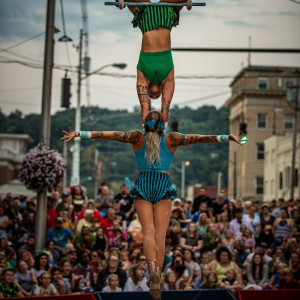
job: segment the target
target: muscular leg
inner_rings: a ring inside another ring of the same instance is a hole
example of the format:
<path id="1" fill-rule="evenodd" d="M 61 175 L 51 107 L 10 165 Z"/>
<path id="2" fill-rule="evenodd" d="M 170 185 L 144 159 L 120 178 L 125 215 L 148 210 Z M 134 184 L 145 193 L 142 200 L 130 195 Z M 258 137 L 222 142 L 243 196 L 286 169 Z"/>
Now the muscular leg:
<path id="1" fill-rule="evenodd" d="M 172 71 L 168 74 L 166 78 L 163 82 L 162 84 L 163 86 L 162 98 L 161 109 L 162 116 L 164 123 L 168 122 L 169 116 L 169 110 L 170 106 L 173 96 L 175 88 L 174 71 L 174 69 L 172 69 Z"/>
<path id="2" fill-rule="evenodd" d="M 144 200 L 139 199 L 135 199 L 134 202 L 134 206 L 139 218 L 139 220 L 142 226 L 143 240 L 144 251 L 147 259 L 148 261 L 156 259 L 156 251 L 157 247 L 156 246 L 155 233 L 153 213 L 153 205 L 151 202 Z"/>
<path id="3" fill-rule="evenodd" d="M 162 270 L 163 265 L 165 250 L 165 242 L 166 232 L 169 225 L 171 213 L 172 200 L 170 199 L 166 199 L 168 200 L 162 200 L 155 204 L 154 207 L 154 223 L 155 233 L 156 249 L 156 253 L 157 263 L 160 270 L 161 272 Z"/>

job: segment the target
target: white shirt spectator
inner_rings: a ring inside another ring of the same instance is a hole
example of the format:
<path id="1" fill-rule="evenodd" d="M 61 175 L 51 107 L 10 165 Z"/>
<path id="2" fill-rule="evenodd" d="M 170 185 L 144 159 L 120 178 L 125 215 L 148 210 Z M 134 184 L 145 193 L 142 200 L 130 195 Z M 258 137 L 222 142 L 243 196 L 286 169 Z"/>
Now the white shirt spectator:
<path id="1" fill-rule="evenodd" d="M 242 235 L 241 230 L 240 232 L 240 227 L 242 224 L 242 222 L 239 222 L 236 218 L 234 219 L 229 223 L 230 229 L 230 230 L 232 233 L 234 238 L 235 238 Z"/>
<path id="2" fill-rule="evenodd" d="M 248 214 L 244 214 L 242 220 L 242 224 L 244 224 L 247 228 L 251 230 L 252 233 L 256 232 L 257 228 L 260 224 L 260 220 L 259 216 L 255 214 L 254 217 L 254 219 L 251 219 Z"/>
<path id="3" fill-rule="evenodd" d="M 137 291 L 149 291 L 149 289 L 147 285 L 146 286 L 147 278 L 145 277 L 135 285 L 131 277 L 130 276 L 127 280 L 127 281 L 124 288 L 124 292 Z"/>
<path id="4" fill-rule="evenodd" d="M 246 261 L 247 262 L 251 262 L 255 253 L 251 253 L 247 256 Z M 268 264 L 272 259 L 271 257 L 265 254 L 263 258 L 264 258 L 265 262 Z"/>

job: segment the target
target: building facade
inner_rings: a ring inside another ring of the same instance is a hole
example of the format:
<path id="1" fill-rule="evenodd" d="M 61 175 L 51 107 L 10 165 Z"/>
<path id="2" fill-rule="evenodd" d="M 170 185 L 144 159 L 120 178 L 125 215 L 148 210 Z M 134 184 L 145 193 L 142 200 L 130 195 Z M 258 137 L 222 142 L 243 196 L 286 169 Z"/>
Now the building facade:
<path id="1" fill-rule="evenodd" d="M 232 93 L 230 98 L 226 101 L 225 105 L 230 111 L 230 133 L 237 135 L 245 131 L 249 140 L 247 144 L 243 147 L 235 143 L 230 143 L 229 150 L 229 182 L 228 191 L 229 197 L 243 200 L 254 199 L 262 201 L 264 193 L 264 168 L 265 146 L 264 141 L 273 135 L 283 136 L 292 134 L 294 126 L 294 109 L 293 104 L 287 101 L 287 87 L 297 84 L 296 73 L 297 69 L 288 67 L 278 67 L 248 66 L 239 72 L 231 84 Z M 298 119 L 297 125 L 298 131 L 300 128 L 300 120 Z"/>

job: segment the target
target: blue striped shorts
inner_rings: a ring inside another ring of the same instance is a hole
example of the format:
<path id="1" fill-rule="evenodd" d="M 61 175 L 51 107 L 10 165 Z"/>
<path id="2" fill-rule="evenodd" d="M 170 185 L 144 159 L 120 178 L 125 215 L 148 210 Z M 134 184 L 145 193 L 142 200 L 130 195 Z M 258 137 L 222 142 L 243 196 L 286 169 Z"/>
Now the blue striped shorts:
<path id="1" fill-rule="evenodd" d="M 172 183 L 169 175 L 165 173 L 154 171 L 147 171 L 139 173 L 134 185 L 130 187 L 130 196 L 134 199 L 143 199 L 155 204 L 161 200 L 166 199 L 175 199 L 177 195 L 175 187 L 172 186 Z"/>

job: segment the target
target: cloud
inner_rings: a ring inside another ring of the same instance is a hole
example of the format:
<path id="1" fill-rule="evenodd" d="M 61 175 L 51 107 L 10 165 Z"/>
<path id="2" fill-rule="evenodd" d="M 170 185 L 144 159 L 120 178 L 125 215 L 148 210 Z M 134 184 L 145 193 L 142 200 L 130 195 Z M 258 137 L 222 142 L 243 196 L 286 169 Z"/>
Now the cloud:
<path id="1" fill-rule="evenodd" d="M 224 22 L 228 25 L 240 27 L 258 28 L 267 28 L 267 25 L 263 24 L 253 24 L 252 22 L 252 24 L 245 21 L 237 20 L 228 20 L 230 21 L 226 21 Z"/>
<path id="2" fill-rule="evenodd" d="M 300 13 L 289 11 L 282 11 L 277 14 L 280 16 L 296 17 L 298 18 L 300 17 Z"/>

